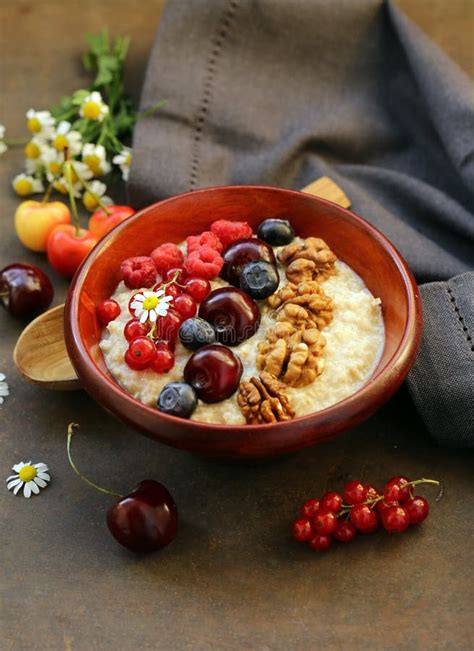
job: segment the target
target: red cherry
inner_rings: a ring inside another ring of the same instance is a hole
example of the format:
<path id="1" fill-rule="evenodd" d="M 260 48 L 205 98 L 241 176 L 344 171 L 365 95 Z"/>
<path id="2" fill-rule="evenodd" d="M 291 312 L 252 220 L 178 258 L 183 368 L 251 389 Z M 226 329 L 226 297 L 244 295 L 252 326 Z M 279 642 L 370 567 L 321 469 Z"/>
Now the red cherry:
<path id="1" fill-rule="evenodd" d="M 355 504 L 350 511 L 350 520 L 355 527 L 362 533 L 367 534 L 372 533 L 378 528 L 378 518 L 376 512 L 367 505 L 363 504 Z"/>
<path id="2" fill-rule="evenodd" d="M 202 302 L 209 294 L 211 291 L 211 286 L 208 280 L 198 278 L 189 278 L 185 281 L 186 293 L 188 294 L 198 303 Z"/>
<path id="3" fill-rule="evenodd" d="M 313 498 L 306 502 L 301 509 L 301 515 L 305 518 L 312 518 L 317 510 L 319 509 L 320 505 L 320 500 Z"/>
<path id="4" fill-rule="evenodd" d="M 343 496 L 344 503 L 352 505 L 359 504 L 365 501 L 367 494 L 367 487 L 360 482 L 355 480 L 351 480 L 345 484 Z"/>
<path id="5" fill-rule="evenodd" d="M 209 322 L 214 328 L 217 340 L 222 344 L 234 346 L 251 337 L 257 330 L 260 324 L 260 310 L 256 302 L 247 294 L 241 290 L 233 287 L 222 287 L 212 291 L 209 295 L 201 304 L 199 310 L 199 316 Z"/>
<path id="6" fill-rule="evenodd" d="M 349 521 L 339 519 L 337 525 L 337 526 L 333 534 L 334 538 L 339 541 L 346 543 L 351 541 L 356 537 L 357 531 L 354 525 Z"/>
<path id="7" fill-rule="evenodd" d="M 221 277 L 234 286 L 240 287 L 240 278 L 243 268 L 250 262 L 257 260 L 262 260 L 270 263 L 276 266 L 276 261 L 273 249 L 267 242 L 254 238 L 241 239 L 235 242 L 228 247 L 223 255 L 224 264 L 221 271 Z"/>
<path id="8" fill-rule="evenodd" d="M 324 535 L 331 534 L 335 529 L 337 525 L 337 518 L 335 514 L 330 511 L 326 511 L 321 508 L 315 512 L 313 520 L 313 524 L 316 534 L 320 535 Z"/>
<path id="9" fill-rule="evenodd" d="M 218 344 L 211 344 L 202 347 L 191 355 L 184 369 L 184 380 L 194 388 L 198 396 L 203 402 L 210 403 L 219 402 L 228 398 L 235 392 L 239 384 L 243 369 L 241 361 L 229 348 Z"/>
<path id="10" fill-rule="evenodd" d="M 156 551 L 168 545 L 176 536 L 178 515 L 175 503 L 165 486 L 153 480 L 145 480 L 140 482 L 133 491 L 116 502 L 107 511 L 107 525 L 114 538 L 122 545 L 132 551 L 138 553 Z"/>
<path id="11" fill-rule="evenodd" d="M 293 536 L 297 541 L 302 542 L 306 541 L 313 537 L 314 533 L 312 525 L 310 520 L 302 518 L 294 521 L 293 526 Z"/>
<path id="12" fill-rule="evenodd" d="M 397 476 L 392 478 L 385 484 L 384 491 L 384 497 L 387 502 L 402 501 L 410 497 L 410 487 L 405 485 L 410 481 L 407 477 L 401 476 Z"/>
<path id="13" fill-rule="evenodd" d="M 328 491 L 323 497 L 321 501 L 321 507 L 322 509 L 336 513 L 340 510 L 341 506 L 342 506 L 343 500 L 342 496 L 338 493 L 334 491 Z"/>
<path id="14" fill-rule="evenodd" d="M 394 502 L 388 503 L 383 500 L 382 500 L 378 502 L 377 501 L 376 507 L 379 514 L 382 518 L 384 512 L 389 508 L 392 506 L 398 506 L 398 502 Z"/>
<path id="15" fill-rule="evenodd" d="M 169 270 L 165 273 L 164 278 L 165 282 L 168 282 L 174 279 L 178 284 L 184 284 L 187 277 L 186 271 L 182 267 L 173 268 Z"/>
<path id="16" fill-rule="evenodd" d="M 319 551 L 323 551 L 327 549 L 331 546 L 332 542 L 332 537 L 329 535 L 317 535 L 308 541 L 308 544 L 311 549 Z"/>
<path id="17" fill-rule="evenodd" d="M 384 528 L 391 533 L 401 533 L 409 526 L 410 522 L 409 515 L 406 509 L 398 505 L 393 505 L 384 510 L 381 517 Z"/>
<path id="18" fill-rule="evenodd" d="M 125 360 L 128 366 L 134 370 L 142 370 L 148 367 L 154 359 L 156 355 L 156 348 L 154 342 L 149 338 L 144 336 L 140 336 L 130 342 L 128 349 L 125 354 Z"/>
<path id="19" fill-rule="evenodd" d="M 47 275 L 36 266 L 22 263 L 15 263 L 9 265 L 0 271 L 0 304 L 11 314 L 16 317 L 31 317 L 35 316 L 47 308 L 52 301 L 54 293 L 53 287 Z"/>
<path id="20" fill-rule="evenodd" d="M 158 320 L 157 325 L 157 333 L 159 338 L 166 341 L 175 341 L 177 337 L 181 324 L 183 320 L 180 314 L 175 311 L 170 309 L 165 317 Z"/>
<path id="21" fill-rule="evenodd" d="M 420 496 L 416 496 L 408 499 L 403 503 L 403 508 L 407 511 L 409 518 L 410 524 L 418 524 L 424 521 L 428 517 L 429 511 L 429 505 L 428 501 L 424 498 Z"/>
<path id="22" fill-rule="evenodd" d="M 175 363 L 175 357 L 168 344 L 168 343 L 163 341 L 156 344 L 156 354 L 149 367 L 154 371 L 158 373 L 163 373 L 167 372 L 173 368 Z"/>
<path id="23" fill-rule="evenodd" d="M 183 321 L 196 315 L 197 309 L 197 305 L 194 299 L 190 295 L 186 294 L 182 294 L 175 299 L 173 304 L 173 308 L 182 316 Z"/>
<path id="24" fill-rule="evenodd" d="M 146 336 L 149 330 L 149 325 L 146 323 L 142 323 L 137 319 L 135 318 L 130 320 L 125 324 L 124 331 L 124 335 L 127 341 L 131 341 L 136 338 L 142 336 Z"/>
<path id="25" fill-rule="evenodd" d="M 115 300 L 111 299 L 106 299 L 99 304 L 97 308 L 97 313 L 100 323 L 105 326 L 110 322 L 117 318 L 121 311 L 119 304 Z"/>

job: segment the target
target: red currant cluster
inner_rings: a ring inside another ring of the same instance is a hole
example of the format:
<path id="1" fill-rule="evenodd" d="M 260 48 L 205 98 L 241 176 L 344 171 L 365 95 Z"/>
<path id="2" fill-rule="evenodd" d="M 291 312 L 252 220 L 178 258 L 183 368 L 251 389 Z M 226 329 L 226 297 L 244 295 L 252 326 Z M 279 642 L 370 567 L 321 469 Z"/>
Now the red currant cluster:
<path id="1" fill-rule="evenodd" d="M 389 479 L 381 493 L 373 486 L 354 480 L 347 482 L 342 495 L 334 491 L 327 492 L 321 499 L 310 499 L 303 506 L 300 513 L 301 517 L 293 522 L 293 537 L 300 542 L 306 542 L 312 550 L 326 550 L 331 546 L 333 539 L 346 543 L 352 541 L 358 532 L 362 534 L 373 534 L 378 528 L 380 523 L 390 533 L 400 533 L 407 529 L 410 524 L 419 524 L 425 520 L 429 512 L 429 503 L 424 497 L 413 495 L 413 487 L 420 484 L 432 484 L 439 485 L 439 481 L 428 479 L 410 480 L 402 475 Z"/>

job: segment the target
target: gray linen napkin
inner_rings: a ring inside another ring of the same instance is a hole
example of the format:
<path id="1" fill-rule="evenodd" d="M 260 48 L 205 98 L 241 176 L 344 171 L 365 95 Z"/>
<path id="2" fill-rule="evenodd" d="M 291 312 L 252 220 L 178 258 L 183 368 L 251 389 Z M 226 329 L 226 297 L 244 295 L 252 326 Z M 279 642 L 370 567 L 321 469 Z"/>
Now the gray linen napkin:
<path id="1" fill-rule="evenodd" d="M 420 283 L 435 281 L 421 287 L 425 313 L 425 329 L 421 351 L 407 382 L 415 402 L 431 433 L 444 444 L 474 446 L 474 273 L 467 273 L 474 268 L 474 94 L 468 78 L 392 3 L 379 0 L 311 0 L 224 0 L 217 2 L 168 0 L 149 62 L 141 103 L 143 109 L 166 97 L 168 104 L 162 112 L 142 118 L 135 129 L 134 157 L 129 188 L 132 204 L 138 207 L 179 192 L 212 185 L 261 183 L 299 189 L 321 175 L 331 176 L 352 200 L 353 209 L 382 230 L 400 248 Z"/>

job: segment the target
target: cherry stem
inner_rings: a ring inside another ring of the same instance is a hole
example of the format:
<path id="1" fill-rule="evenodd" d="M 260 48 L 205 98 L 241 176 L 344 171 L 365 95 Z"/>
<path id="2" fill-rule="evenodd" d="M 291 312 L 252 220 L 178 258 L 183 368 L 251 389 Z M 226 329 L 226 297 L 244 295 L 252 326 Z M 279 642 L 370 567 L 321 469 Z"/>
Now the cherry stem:
<path id="1" fill-rule="evenodd" d="M 78 477 L 82 480 L 87 484 L 92 487 L 98 491 L 111 496 L 122 498 L 123 495 L 109 490 L 102 487 L 93 482 L 81 474 L 72 459 L 71 452 L 71 446 L 72 438 L 79 426 L 77 423 L 71 423 L 68 425 L 67 440 L 67 454 L 69 463 L 72 468 Z"/>
<path id="2" fill-rule="evenodd" d="M 77 171 L 71 161 L 71 166 L 75 173 L 79 181 L 86 191 L 95 199 L 97 203 L 105 212 L 109 216 L 111 212 L 106 205 L 97 194 L 93 191 L 88 183 L 82 177 Z"/>
<path id="3" fill-rule="evenodd" d="M 69 159 L 64 164 L 65 173 L 65 177 L 67 182 L 67 186 L 71 208 L 73 220 L 74 225 L 76 229 L 76 237 L 80 237 L 80 225 L 76 203 L 73 190 L 72 175 L 72 165 Z"/>
<path id="4" fill-rule="evenodd" d="M 42 200 L 43 205 L 44 204 L 48 202 L 53 188 L 54 183 L 57 177 L 57 175 L 55 175 L 53 179 L 48 186 L 44 196 Z"/>

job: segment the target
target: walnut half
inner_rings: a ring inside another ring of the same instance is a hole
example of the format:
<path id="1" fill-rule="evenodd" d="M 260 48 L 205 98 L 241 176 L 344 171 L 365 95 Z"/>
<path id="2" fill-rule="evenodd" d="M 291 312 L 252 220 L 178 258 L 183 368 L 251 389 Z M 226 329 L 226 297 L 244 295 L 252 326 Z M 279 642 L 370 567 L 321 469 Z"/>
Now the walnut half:
<path id="1" fill-rule="evenodd" d="M 237 396 L 237 401 L 240 408 L 245 417 L 248 424 L 255 424 L 272 423 L 284 421 L 292 419 L 295 414 L 288 397 L 285 393 L 285 386 L 277 380 L 274 376 L 264 370 L 258 377 L 254 376 L 250 380 L 241 382 L 239 388 Z"/>

